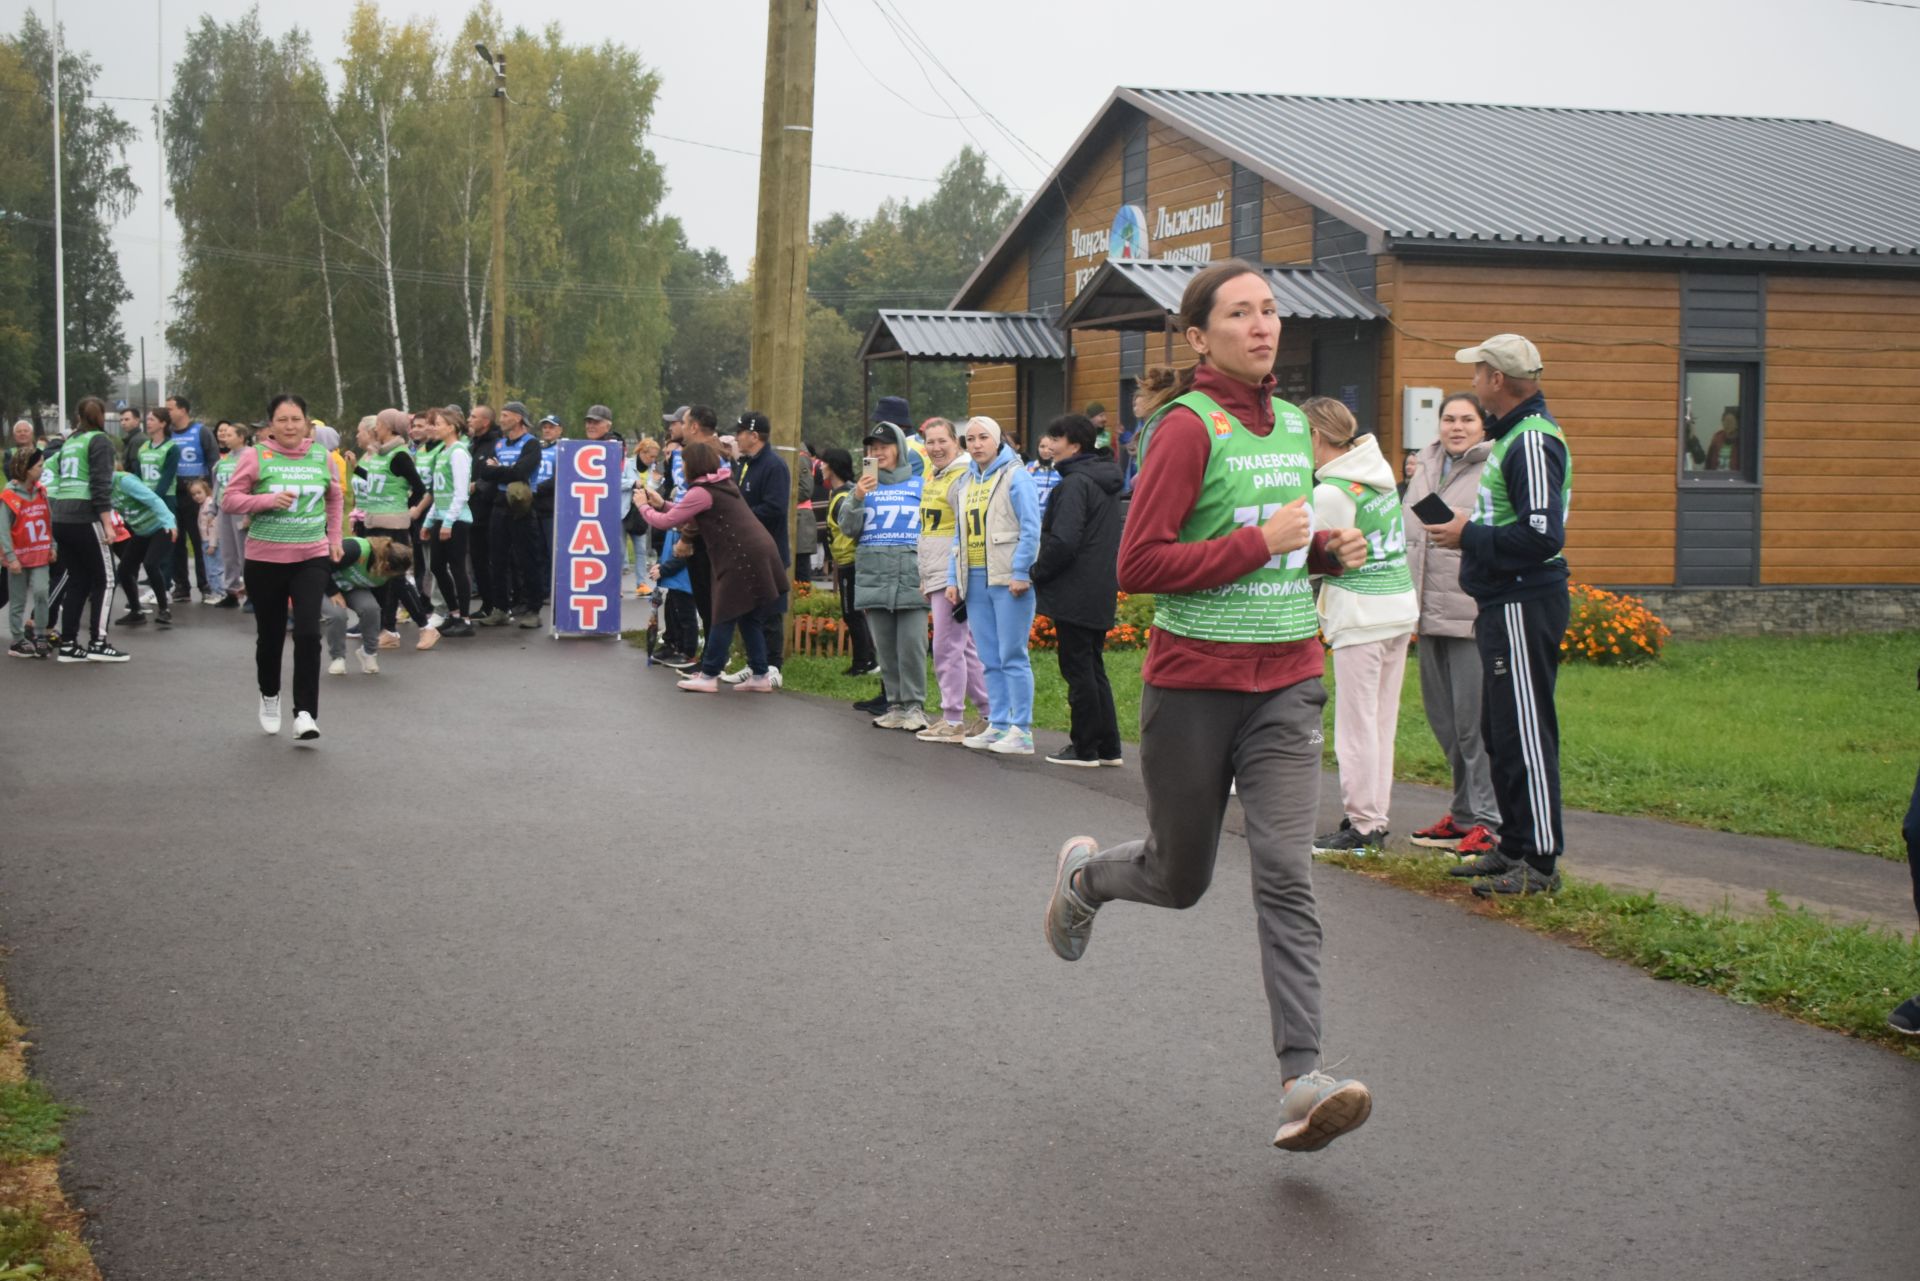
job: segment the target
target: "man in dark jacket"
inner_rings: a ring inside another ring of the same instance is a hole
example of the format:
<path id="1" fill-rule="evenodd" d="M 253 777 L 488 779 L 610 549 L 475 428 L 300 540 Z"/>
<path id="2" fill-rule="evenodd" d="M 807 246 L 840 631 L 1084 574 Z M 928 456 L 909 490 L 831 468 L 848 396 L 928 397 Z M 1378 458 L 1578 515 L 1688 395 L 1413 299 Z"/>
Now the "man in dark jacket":
<path id="1" fill-rule="evenodd" d="M 783 564 L 791 565 L 787 523 L 792 481 L 787 463 L 769 443 L 770 423 L 765 414 L 749 410 L 738 419 L 735 435 L 739 456 L 734 466 L 734 478 L 744 501 L 772 538 Z M 765 618 L 764 629 L 771 678 L 777 688 L 782 684 L 779 670 L 783 660 L 784 617 L 789 604 L 785 595 Z M 722 678 L 736 684 L 749 673 L 745 667 Z"/>
<path id="2" fill-rule="evenodd" d="M 1116 617 L 1117 561 L 1122 529 L 1119 499 L 1124 477 L 1118 464 L 1096 453 L 1098 427 L 1085 415 L 1067 415 L 1055 420 L 1046 430 L 1059 478 L 1043 514 L 1040 548 L 1031 572 L 1039 611 L 1054 624 L 1060 672 L 1068 688 L 1071 729 L 1070 745 L 1046 758 L 1049 763 L 1072 766 L 1119 766 L 1123 763 L 1116 709 L 1103 661 L 1104 640 Z"/>
<path id="3" fill-rule="evenodd" d="M 1487 409 L 1489 450 L 1473 512 L 1427 530 L 1435 545 L 1461 550 L 1460 584 L 1479 606 L 1475 634 L 1484 672 L 1482 724 L 1501 821 L 1498 848 L 1448 870 L 1452 875 L 1483 878 L 1472 887 L 1476 895 L 1553 893 L 1562 885 L 1556 863 L 1564 848 L 1555 685 L 1560 649 L 1569 621 L 1568 567 L 1562 553 L 1573 468 L 1570 447 L 1539 388 L 1542 358 L 1534 344 L 1518 334 L 1501 334 L 1456 353 L 1456 361 L 1474 365 L 1473 388 Z"/>
<path id="4" fill-rule="evenodd" d="M 501 626 L 517 619 L 522 629 L 537 629 L 545 602 L 545 575 L 537 572 L 536 549 L 538 542 L 533 511 L 533 487 L 543 450 L 540 442 L 533 436 L 521 402 L 509 402 L 501 411 L 502 435 L 493 445 L 491 454 L 483 459 L 475 454 L 474 477 L 493 487 L 494 497 L 486 534 L 498 595 L 506 611 L 479 621 Z"/>
<path id="5" fill-rule="evenodd" d="M 469 499 L 472 528 L 469 549 L 475 587 L 482 607 L 470 620 L 476 624 L 486 624 L 505 611 L 506 599 L 495 577 L 505 578 L 505 563 L 496 566 L 492 557 L 490 536 L 493 508 L 497 498 L 497 486 L 485 477 L 486 466 L 503 434 L 498 426 L 493 407 L 477 403 L 468 418 L 472 476 Z M 520 402 L 508 402 L 509 408 Z"/>

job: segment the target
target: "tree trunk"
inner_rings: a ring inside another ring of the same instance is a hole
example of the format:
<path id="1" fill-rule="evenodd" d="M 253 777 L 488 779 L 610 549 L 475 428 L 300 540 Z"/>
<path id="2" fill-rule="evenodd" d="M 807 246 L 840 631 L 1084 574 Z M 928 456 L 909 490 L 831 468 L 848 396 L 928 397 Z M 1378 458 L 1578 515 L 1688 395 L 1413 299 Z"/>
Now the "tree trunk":
<path id="1" fill-rule="evenodd" d="M 399 402 L 398 407 L 404 410 L 410 409 L 406 379 L 404 356 L 397 316 L 397 293 L 394 275 L 392 243 L 391 152 L 389 137 L 390 111 L 382 105 L 377 111 L 381 140 L 381 199 L 382 205 L 379 229 L 381 236 L 381 259 L 386 291 L 386 318 L 393 354 L 393 362 Z"/>

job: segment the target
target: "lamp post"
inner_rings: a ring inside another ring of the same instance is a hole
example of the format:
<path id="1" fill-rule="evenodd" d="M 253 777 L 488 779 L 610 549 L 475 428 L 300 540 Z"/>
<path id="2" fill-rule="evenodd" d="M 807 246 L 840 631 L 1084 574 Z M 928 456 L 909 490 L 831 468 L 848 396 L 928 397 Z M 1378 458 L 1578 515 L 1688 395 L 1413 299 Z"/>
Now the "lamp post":
<path id="1" fill-rule="evenodd" d="M 61 37 L 57 0 L 51 4 L 52 37 L 51 96 L 53 144 L 53 204 L 56 364 L 56 399 L 59 430 L 64 431 L 68 425 L 66 394 L 66 351 L 64 285 L 63 211 L 60 69 Z"/>
<path id="2" fill-rule="evenodd" d="M 477 56 L 494 72 L 494 116 L 492 126 L 492 224 L 491 266 L 492 320 L 491 330 L 492 350 L 489 397 L 496 413 L 506 398 L 505 359 L 506 262 L 505 243 L 506 221 L 506 59 L 492 54 L 483 42 L 475 42 Z"/>

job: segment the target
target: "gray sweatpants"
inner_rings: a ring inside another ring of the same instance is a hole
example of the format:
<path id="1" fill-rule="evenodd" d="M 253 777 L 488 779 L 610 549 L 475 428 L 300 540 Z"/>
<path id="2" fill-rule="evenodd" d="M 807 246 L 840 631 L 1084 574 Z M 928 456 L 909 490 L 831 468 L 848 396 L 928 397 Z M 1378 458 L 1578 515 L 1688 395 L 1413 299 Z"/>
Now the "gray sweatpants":
<path id="1" fill-rule="evenodd" d="M 240 514 L 222 512 L 216 516 L 216 536 L 219 549 L 222 581 L 214 586 L 217 590 L 236 595 L 244 591 L 244 551 L 246 536 L 246 527 Z"/>
<path id="2" fill-rule="evenodd" d="M 884 688 L 891 708 L 921 708 L 925 700 L 929 612 L 926 608 L 897 610 L 863 610 L 872 636 Z"/>
<path id="3" fill-rule="evenodd" d="M 1475 639 L 1421 635 L 1417 647 L 1423 705 L 1430 727 L 1449 764 L 1453 781 L 1452 820 L 1461 829 L 1481 824 L 1496 835 L 1499 830 L 1499 809 L 1491 778 L 1489 758 L 1481 736 L 1482 692 L 1482 665 Z"/>
<path id="4" fill-rule="evenodd" d="M 1319 787 L 1325 688 L 1315 678 L 1269 693 L 1144 688 L 1141 705 L 1140 763 L 1147 793 L 1148 837 L 1100 851 L 1085 873 L 1085 885 L 1097 900 L 1126 900 L 1179 909 L 1197 904 L 1211 882 L 1230 786 L 1236 781 L 1245 816 L 1264 983 L 1269 1002 L 1274 1046 L 1285 1079 L 1318 1067 L 1321 1036 L 1320 958 L 1322 937 L 1311 882 L 1311 847 Z"/>
<path id="5" fill-rule="evenodd" d="M 335 603 L 332 593 L 322 598 L 323 633 L 329 658 L 344 658 L 346 653 L 346 634 L 350 612 L 358 616 L 361 631 L 360 640 L 361 648 L 368 653 L 377 652 L 380 629 L 380 604 L 373 591 L 364 587 L 353 587 L 341 593 L 347 603 L 345 608 Z"/>

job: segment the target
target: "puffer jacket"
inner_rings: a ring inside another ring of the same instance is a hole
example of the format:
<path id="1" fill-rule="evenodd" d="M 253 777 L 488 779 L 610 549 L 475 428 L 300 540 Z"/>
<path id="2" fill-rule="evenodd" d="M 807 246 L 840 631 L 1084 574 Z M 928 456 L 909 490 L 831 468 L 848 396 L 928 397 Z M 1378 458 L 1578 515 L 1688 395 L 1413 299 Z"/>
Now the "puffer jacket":
<path id="1" fill-rule="evenodd" d="M 930 531 L 923 520 L 918 550 L 919 575 L 922 594 L 927 595 L 943 590 L 948 581 L 948 566 L 953 544 L 952 531 L 958 527 L 958 489 L 966 483 L 970 459 L 961 451 L 946 467 L 938 469 L 928 468 L 924 480 L 926 491 L 922 499 L 923 509 L 930 504 L 935 491 L 945 490 L 945 504 L 949 514 L 940 529 Z"/>
<path id="2" fill-rule="evenodd" d="M 1473 445 L 1454 461 L 1443 482 L 1441 469 L 1446 460 L 1445 445 L 1437 440 L 1418 452 L 1415 473 L 1405 494 L 1408 565 L 1420 607 L 1417 634 L 1468 639 L 1473 633 L 1479 605 L 1460 585 L 1460 550 L 1435 547 L 1421 522 L 1411 507 L 1427 495 L 1436 493 L 1456 511 L 1471 512 L 1475 503 L 1480 477 L 1492 447 L 1490 440 Z"/>
<path id="3" fill-rule="evenodd" d="M 929 605 L 920 590 L 918 545 L 878 546 L 861 541 L 855 548 L 854 608 L 865 610 L 925 610 Z M 877 482 L 883 485 L 898 484 L 916 478 L 904 433 L 894 424 L 879 424 L 891 433 L 899 450 L 900 466 L 877 472 Z M 850 486 L 845 499 L 838 507 L 838 521 L 843 533 L 859 540 L 865 525 L 863 495 Z"/>

